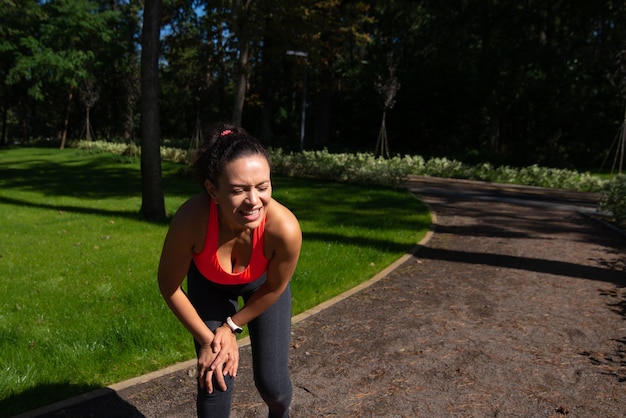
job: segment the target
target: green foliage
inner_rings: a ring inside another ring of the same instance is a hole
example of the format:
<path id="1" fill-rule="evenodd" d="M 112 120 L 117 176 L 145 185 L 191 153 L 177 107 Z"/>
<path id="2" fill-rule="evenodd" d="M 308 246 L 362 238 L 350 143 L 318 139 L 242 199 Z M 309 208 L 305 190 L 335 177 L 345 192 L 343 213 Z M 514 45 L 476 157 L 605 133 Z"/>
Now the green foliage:
<path id="1" fill-rule="evenodd" d="M 36 34 L 23 37 L 19 42 L 26 51 L 16 56 L 15 64 L 7 74 L 7 84 L 14 84 L 22 80 L 29 84 L 28 93 L 37 100 L 43 100 L 46 94 L 44 83 L 58 83 L 66 87 L 76 88 L 81 80 L 85 80 L 98 64 L 95 60 L 95 51 L 99 48 L 98 42 L 107 43 L 112 37 L 112 31 L 108 23 L 118 16 L 113 12 L 99 12 L 97 3 L 87 0 L 57 0 L 42 4 L 40 21 L 36 22 L 36 27 L 30 29 Z"/>
<path id="2" fill-rule="evenodd" d="M 605 183 L 602 193 L 602 198 L 600 202 L 600 208 L 613 214 L 616 225 L 626 229 L 626 175 L 622 174 L 616 176 L 615 176 Z"/>

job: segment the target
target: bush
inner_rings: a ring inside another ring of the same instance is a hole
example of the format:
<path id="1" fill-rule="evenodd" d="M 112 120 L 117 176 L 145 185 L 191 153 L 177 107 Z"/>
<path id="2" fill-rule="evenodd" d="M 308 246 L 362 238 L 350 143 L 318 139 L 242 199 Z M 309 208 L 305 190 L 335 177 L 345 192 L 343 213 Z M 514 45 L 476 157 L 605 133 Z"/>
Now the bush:
<path id="1" fill-rule="evenodd" d="M 270 153 L 273 171 L 279 174 L 344 182 L 367 184 L 374 184 L 390 186 L 397 186 L 401 180 L 408 174 L 408 164 L 414 163 L 413 159 L 402 159 L 398 157 L 387 159 L 376 157 L 372 154 L 364 153 L 349 154 L 345 153 L 332 154 L 326 150 L 318 151 L 304 151 L 300 153 L 285 153 L 280 149 L 271 149 Z"/>
<path id="2" fill-rule="evenodd" d="M 319 151 L 285 152 L 281 149 L 268 149 L 272 162 L 272 172 L 282 175 L 369 185 L 377 185 L 397 188 L 408 175 L 416 175 L 466 179 L 509 184 L 515 184 L 587 192 L 601 193 L 600 210 L 612 213 L 615 225 L 621 228 L 626 228 L 626 176 L 620 175 L 608 181 L 596 176 L 571 170 L 542 167 L 535 165 L 519 168 L 504 166 L 495 167 L 489 163 L 471 165 L 445 158 L 433 158 L 426 160 L 420 156 L 395 156 L 391 158 L 377 157 L 370 153 L 331 153 L 326 149 Z M 93 151 L 100 150 L 132 158 L 140 156 L 140 148 L 133 144 L 98 141 L 81 141 L 71 145 Z M 164 160 L 180 163 L 189 163 L 189 151 L 178 148 L 176 144 L 168 143 L 167 147 L 161 146 L 161 155 Z"/>
<path id="3" fill-rule="evenodd" d="M 626 175 L 621 174 L 616 176 L 615 176 L 605 183 L 602 191 L 602 195 L 599 206 L 601 210 L 602 210 L 612 213 L 616 225 L 621 228 L 626 228 Z"/>
<path id="4" fill-rule="evenodd" d="M 389 158 L 377 157 L 370 153 L 331 153 L 326 149 L 319 151 L 285 152 L 281 149 L 269 149 L 272 162 L 272 169 L 276 174 L 362 184 L 369 184 L 396 187 L 409 175 L 420 175 L 438 177 L 455 178 L 524 185 L 590 192 L 601 192 L 606 181 L 596 176 L 571 170 L 542 167 L 536 165 L 520 168 L 505 166 L 495 167 L 488 163 L 471 165 L 455 160 L 444 158 L 433 158 L 426 160 L 422 157 L 406 155 Z M 109 143 L 102 141 L 80 141 L 76 146 L 89 149 L 100 149 L 121 155 L 138 156 L 141 150 L 132 144 L 116 143 Z M 188 162 L 188 151 L 173 146 L 161 147 L 161 155 L 164 160 L 181 163 Z"/>
<path id="5" fill-rule="evenodd" d="M 128 157 L 137 157 L 140 155 L 141 147 L 133 143 L 117 142 L 110 142 L 102 140 L 90 141 L 81 140 L 71 145 L 77 148 L 93 151 L 102 151 Z M 163 160 L 179 163 L 183 163 L 188 161 L 188 152 L 179 148 L 161 146 L 160 151 Z"/>

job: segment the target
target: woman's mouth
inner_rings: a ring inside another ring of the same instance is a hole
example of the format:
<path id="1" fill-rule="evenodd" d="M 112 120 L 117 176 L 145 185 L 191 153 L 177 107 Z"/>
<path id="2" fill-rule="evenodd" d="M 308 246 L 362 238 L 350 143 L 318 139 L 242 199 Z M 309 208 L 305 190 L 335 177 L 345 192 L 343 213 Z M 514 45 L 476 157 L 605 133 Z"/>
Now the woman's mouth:
<path id="1" fill-rule="evenodd" d="M 260 209 L 252 209 L 254 210 L 244 211 L 240 211 L 240 212 L 245 219 L 249 221 L 252 221 L 257 220 L 260 214 Z"/>

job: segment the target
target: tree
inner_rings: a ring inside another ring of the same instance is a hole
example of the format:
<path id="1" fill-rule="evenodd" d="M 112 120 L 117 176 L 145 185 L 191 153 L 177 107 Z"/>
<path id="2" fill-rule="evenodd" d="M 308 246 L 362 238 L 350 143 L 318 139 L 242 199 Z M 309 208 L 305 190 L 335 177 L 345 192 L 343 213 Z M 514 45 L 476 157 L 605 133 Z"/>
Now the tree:
<path id="1" fill-rule="evenodd" d="M 0 143 L 5 144 L 9 143 L 9 114 L 17 115 L 16 108 L 19 108 L 19 104 L 25 100 L 27 86 L 27 82 L 12 74 L 14 68 L 21 57 L 29 54 L 29 50 L 25 46 L 22 40 L 30 35 L 33 29 L 38 27 L 44 16 L 41 10 L 34 1 L 15 2 L 11 1 L 1 1 L 0 6 L 0 94 L 2 126 Z M 22 135 L 27 138 L 29 130 L 25 130 Z"/>
<path id="2" fill-rule="evenodd" d="M 8 81 L 11 85 L 25 79 L 30 85 L 28 92 L 34 98 L 42 101 L 53 85 L 64 87 L 66 94 L 66 107 L 61 132 L 61 149 L 64 148 L 67 137 L 71 107 L 75 91 L 82 81 L 87 79 L 97 65 L 94 52 L 94 44 L 108 42 L 112 35 L 109 23 L 116 15 L 112 12 L 100 12 L 97 4 L 89 0 L 53 0 L 43 4 L 41 9 L 46 15 L 35 32 L 21 39 L 21 44 L 26 46 L 27 52 L 19 55 L 13 68 L 9 71 Z"/>
<path id="3" fill-rule="evenodd" d="M 331 139 L 333 107 L 341 86 L 352 86 L 351 76 L 363 67 L 364 46 L 369 40 L 366 25 L 370 20 L 368 1 L 351 2 L 334 0 L 315 1 L 311 0 L 263 1 L 255 11 L 255 23 L 263 35 L 259 43 L 261 49 L 251 56 L 257 58 L 250 74 L 250 97 L 259 98 L 262 138 L 268 143 L 272 131 L 283 132 L 284 138 L 271 135 L 275 145 L 295 148 L 293 139 L 300 130 L 303 113 L 299 103 L 305 103 L 302 96 L 306 94 L 306 107 L 307 121 L 312 119 L 314 128 L 305 130 L 314 132 L 313 139 L 305 141 L 308 146 L 320 147 L 328 145 Z"/>
<path id="4" fill-rule="evenodd" d="M 385 76 L 380 76 L 378 81 L 376 84 L 376 89 L 382 100 L 383 113 L 381 125 L 375 149 L 375 153 L 384 157 L 388 158 L 390 157 L 386 126 L 386 119 L 387 111 L 394 107 L 397 93 L 400 88 L 400 84 L 396 76 L 396 69 L 397 65 L 392 54 L 389 54 L 387 61 L 388 63 L 388 74 Z"/>
<path id="5" fill-rule="evenodd" d="M 81 102 L 85 108 L 85 126 L 84 128 L 86 141 L 90 141 L 92 138 L 93 132 L 90 120 L 90 112 L 93 107 L 99 98 L 99 93 L 98 89 L 93 80 L 86 80 L 80 88 L 79 93 Z"/>
<path id="6" fill-rule="evenodd" d="M 249 63 L 251 28 L 250 29 L 251 0 L 233 0 L 233 6 L 232 15 L 234 35 L 237 36 L 238 41 L 239 59 L 237 70 L 238 75 L 235 90 L 232 122 L 237 126 L 241 126 L 249 72 Z"/>
<path id="7" fill-rule="evenodd" d="M 208 23 L 214 16 L 200 16 L 193 2 L 185 2 L 181 4 L 172 5 L 172 9 L 165 8 L 165 35 L 162 40 L 162 59 L 168 64 L 161 66 L 160 71 L 163 88 L 163 96 L 162 126 L 177 137 L 188 138 L 193 131 L 192 139 L 201 137 L 202 118 L 211 118 L 213 111 L 208 109 L 217 104 L 211 103 L 210 90 L 221 74 L 211 68 L 216 62 L 215 51 L 217 42 L 209 42 Z M 167 111 L 167 109 L 176 109 L 177 111 Z M 213 103 L 218 101 L 213 98 Z"/>
<path id="8" fill-rule="evenodd" d="M 162 0 L 146 0 L 141 42 L 142 46 L 141 59 L 141 175 L 142 200 L 141 212 L 146 219 L 154 221 L 160 220 L 166 217 L 161 167 L 160 144 L 159 87 L 159 45 L 162 9 Z"/>
<path id="9" fill-rule="evenodd" d="M 340 85 L 349 84 L 353 81 L 345 76 L 355 73 L 364 67 L 364 58 L 366 49 L 371 40 L 369 26 L 372 22 L 371 2 L 357 1 L 326 0 L 317 2 L 307 2 L 303 19 L 310 32 L 305 34 L 304 41 L 307 46 L 308 59 L 311 70 L 311 86 L 310 90 L 313 96 L 315 124 L 314 142 L 317 147 L 326 146 L 331 141 L 333 105 L 338 93 Z"/>
<path id="10" fill-rule="evenodd" d="M 138 125 L 135 120 L 135 116 L 138 112 L 140 89 L 139 83 L 140 67 L 139 45 L 141 33 L 140 19 L 144 1 L 112 0 L 98 0 L 102 8 L 114 11 L 118 17 L 111 25 L 114 36 L 111 41 L 97 50 L 98 60 L 107 64 L 98 66 L 95 80 L 99 88 L 100 94 L 100 99 L 93 114 L 94 120 L 100 128 L 101 134 L 108 139 L 120 138 L 135 143 L 136 129 Z"/>
<path id="11" fill-rule="evenodd" d="M 624 49 L 626 2 L 570 0 L 511 2 L 492 0 L 455 2 L 430 0 L 266 0 L 260 3 L 249 0 L 167 0 L 161 22 L 164 27 L 159 79 L 162 85 L 160 123 L 163 136 L 188 139 L 201 123 L 229 119 L 243 122 L 268 145 L 297 149 L 304 75 L 307 70 L 307 147 L 371 151 L 379 133 L 382 142 L 386 131 L 381 129 L 379 95 L 373 87 L 379 76 L 388 77 L 387 54 L 392 53 L 397 64 L 394 76 L 403 88 L 397 92 L 393 112 L 383 112 L 385 127 L 393 127 L 393 151 L 516 165 L 535 163 L 547 165 L 585 167 L 602 159 L 614 134 L 623 121 L 623 99 L 609 78 L 617 54 Z M 134 137 L 133 126 L 138 107 L 140 21 L 142 1 L 114 0 L 0 0 L 0 105 L 3 143 L 19 131 L 24 138 L 78 135 L 87 117 L 70 102 L 86 79 L 93 81 L 101 95 L 88 116 L 101 137 L 127 140 Z M 307 52 L 307 60 L 286 56 L 288 50 Z"/>

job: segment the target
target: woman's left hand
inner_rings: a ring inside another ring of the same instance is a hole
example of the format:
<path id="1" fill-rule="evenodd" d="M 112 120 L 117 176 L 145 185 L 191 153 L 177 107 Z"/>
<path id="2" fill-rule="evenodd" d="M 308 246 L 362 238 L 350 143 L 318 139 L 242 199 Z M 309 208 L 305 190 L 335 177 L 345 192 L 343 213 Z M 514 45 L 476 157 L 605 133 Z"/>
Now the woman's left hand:
<path id="1" fill-rule="evenodd" d="M 223 374 L 235 377 L 237 373 L 239 361 L 239 353 L 236 335 L 227 326 L 219 326 L 215 332 L 215 336 L 211 345 L 213 352 L 218 354 L 210 367 L 213 370 L 219 370 L 223 366 Z"/>

